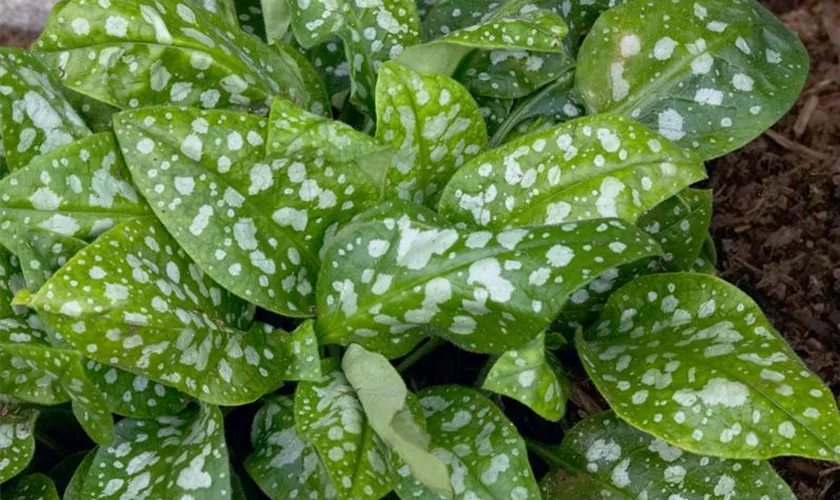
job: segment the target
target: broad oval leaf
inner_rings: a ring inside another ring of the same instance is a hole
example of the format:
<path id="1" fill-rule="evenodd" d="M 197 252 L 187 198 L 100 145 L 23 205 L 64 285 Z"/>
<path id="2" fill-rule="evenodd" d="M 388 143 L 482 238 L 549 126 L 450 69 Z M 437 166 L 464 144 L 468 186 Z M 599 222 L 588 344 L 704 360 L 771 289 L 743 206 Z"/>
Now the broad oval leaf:
<path id="1" fill-rule="evenodd" d="M 4 396 L 0 402 L 2 412 L 0 419 L 0 483 L 4 483 L 24 470 L 32 459 L 35 449 L 34 426 L 39 413 L 36 409 L 20 407 L 13 401 L 6 401 Z"/>
<path id="2" fill-rule="evenodd" d="M 522 348 L 505 352 L 492 365 L 482 385 L 483 389 L 507 396 L 520 402 L 545 419 L 555 422 L 559 421 L 565 414 L 567 401 L 571 391 L 571 385 L 559 361 L 545 346 L 545 333 L 541 333 L 537 338 Z"/>
<path id="3" fill-rule="evenodd" d="M 116 426 L 116 440 L 113 446 L 97 448 L 84 481 L 80 498 L 100 498 L 118 495 L 122 498 L 190 498 L 197 500 L 226 500 L 231 498 L 230 469 L 222 415 L 217 407 L 201 405 L 192 407 L 177 416 L 162 417 L 154 420 L 123 419 Z"/>
<path id="4" fill-rule="evenodd" d="M 11 500 L 59 500 L 60 498 L 57 490 L 52 480 L 46 474 L 37 473 L 21 477 L 10 487 L 8 492 L 4 490 L 4 498 Z"/>
<path id="5" fill-rule="evenodd" d="M 97 388 L 107 401 L 112 412 L 122 416 L 136 418 L 149 419 L 178 414 L 191 401 L 189 397 L 171 388 L 159 383 L 151 381 L 146 377 L 96 362 L 92 360 L 87 360 L 84 366 L 87 377 Z"/>
<path id="6" fill-rule="evenodd" d="M 295 391 L 294 418 L 299 435 L 314 447 L 335 488 L 337 497 L 346 500 L 365 498 L 379 499 L 393 489 L 387 462 L 387 448 L 371 427 L 353 388 L 339 368 L 338 360 L 328 359 L 323 363 L 324 380 L 319 382 L 301 382 Z"/>
<path id="7" fill-rule="evenodd" d="M 343 228 L 328 245 L 318 283 L 319 335 L 324 343 L 356 343 L 391 358 L 406 354 L 427 333 L 438 335 L 463 348 L 476 352 L 497 353 L 521 347 L 535 337 L 550 324 L 572 293 L 612 267 L 656 254 L 659 248 L 644 233 L 617 220 L 588 221 L 584 223 L 497 231 L 460 231 L 430 210 L 417 206 L 390 204 Z"/>
<path id="8" fill-rule="evenodd" d="M 252 427 L 251 438 L 254 451 L 243 463 L 249 475 L 266 495 L 276 500 L 285 500 L 289 498 L 307 498 L 328 499 L 336 498 L 337 494 L 330 478 L 314 447 L 302 439 L 295 426 L 294 399 L 290 396 L 271 396 L 255 415 Z"/>
<path id="9" fill-rule="evenodd" d="M 541 498 L 529 463 L 524 441 L 514 426 L 500 409 L 474 389 L 457 386 L 431 387 L 417 394 L 426 417 L 428 428 L 432 438 L 432 451 L 449 466 L 451 486 L 456 500 L 485 499 L 525 499 L 537 500 Z M 443 498 L 427 489 L 411 477 L 407 468 L 397 469 L 395 476 L 395 489 L 400 498 L 427 500 Z"/>
<path id="10" fill-rule="evenodd" d="M 645 127 L 622 117 L 602 115 L 578 119 L 537 134 L 531 134 L 480 155 L 455 174 L 441 196 L 440 213 L 452 221 L 492 228 L 499 228 L 561 223 L 608 217 L 617 217 L 633 222 L 643 213 L 706 175 L 702 163 L 692 158 Z"/>
<path id="11" fill-rule="evenodd" d="M 741 147 L 775 123 L 793 104 L 801 91 L 808 73 L 808 55 L 798 38 L 775 16 L 753 0 L 680 0 L 664 2 L 633 0 L 605 12 L 597 21 L 581 47 L 577 72 L 577 88 L 592 113 L 610 113 L 634 118 L 703 159 L 711 159 Z"/>
<path id="12" fill-rule="evenodd" d="M 12 171 L 26 166 L 32 158 L 45 154 L 58 147 L 90 134 L 83 121 L 66 99 L 33 53 L 23 50 L 3 47 L 0 51 L 0 119 L 0 155 L 5 157 L 8 169 Z"/>
<path id="13" fill-rule="evenodd" d="M 659 266 L 668 271 L 688 271 L 694 266 L 709 235 L 709 228 L 711 224 L 713 195 L 711 190 L 687 189 L 677 195 L 667 200 L 640 217 L 637 224 L 659 242 L 665 253 Z"/>
<path id="14" fill-rule="evenodd" d="M 24 301 L 46 318 L 67 341 L 91 359 L 146 377 L 204 401 L 228 405 L 246 404 L 273 390 L 286 380 L 290 360 L 296 357 L 294 336 L 278 330 L 267 332 L 259 324 L 249 331 L 253 308 L 221 289 L 201 272 L 159 223 L 137 219 L 116 226 L 75 256 L 35 294 Z"/>
<path id="15" fill-rule="evenodd" d="M 606 304 L 597 327 L 585 336 L 578 334 L 578 349 L 588 373 L 617 414 L 635 426 L 677 446 L 696 453 L 731 458 L 762 459 L 785 455 L 797 455 L 821 459 L 837 459 L 840 455 L 840 416 L 833 396 L 816 375 L 812 374 L 767 320 L 757 305 L 745 294 L 732 285 L 709 275 L 684 273 L 644 276 L 619 289 Z"/>
<path id="16" fill-rule="evenodd" d="M 380 183 L 360 172 L 360 162 L 370 154 L 384 150 L 370 138 L 338 122 L 321 119 L 279 99 L 274 102 L 269 126 L 263 118 L 236 112 L 170 108 L 148 108 L 120 113 L 115 119 L 118 137 L 136 184 L 167 229 L 204 272 L 228 290 L 249 301 L 280 314 L 299 317 L 311 315 L 315 300 L 313 289 L 320 260 L 318 256 L 327 227 L 378 201 Z"/>
<path id="17" fill-rule="evenodd" d="M 487 148 L 487 135 L 483 119 L 475 102 L 467 91 L 454 80 L 442 75 L 415 72 L 397 63 L 386 63 L 380 70 L 376 91 L 377 125 L 376 138 L 383 143 L 394 146 L 396 152 L 384 188 L 385 196 L 431 206 L 435 205 L 444 186 L 459 167 Z"/>
<path id="18" fill-rule="evenodd" d="M 70 88 L 120 108 L 166 103 L 207 108 L 266 108 L 271 96 L 285 96 L 305 109 L 323 114 L 330 108 L 319 81 L 306 78 L 307 69 L 300 66 L 301 60 L 292 56 L 290 47 L 270 48 L 255 38 L 231 27 L 203 9 L 173 0 L 158 0 L 154 5 L 138 3 L 132 0 L 111 0 L 99 2 L 72 0 L 62 4 L 50 18 L 34 49 L 42 53 L 45 63 Z"/>
<path id="19" fill-rule="evenodd" d="M 795 500 L 795 495 L 767 462 L 730 460 L 700 456 L 682 450 L 637 429 L 618 418 L 610 411 L 586 418 L 567 433 L 557 451 L 572 466 L 568 472 L 571 477 L 563 480 L 562 473 L 550 473 L 541 483 L 545 500 L 572 498 L 582 500 L 603 500 L 605 491 L 610 493 L 610 498 L 665 498 L 689 500 L 703 500 L 711 498 L 759 498 L 779 500 Z"/>

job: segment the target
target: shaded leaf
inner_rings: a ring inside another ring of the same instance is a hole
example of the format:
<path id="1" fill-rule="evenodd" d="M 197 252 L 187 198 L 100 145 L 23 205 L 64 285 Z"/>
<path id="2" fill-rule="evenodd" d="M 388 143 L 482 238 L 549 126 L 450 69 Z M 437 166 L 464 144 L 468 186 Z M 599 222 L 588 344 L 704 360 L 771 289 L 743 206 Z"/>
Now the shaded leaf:
<path id="1" fill-rule="evenodd" d="M 95 448 L 87 453 L 83 460 L 79 464 L 73 475 L 68 483 L 63 495 L 63 500 L 82 500 L 82 493 L 84 486 L 84 482 L 89 472 L 91 466 L 96 456 L 97 448 Z"/>
<path id="2" fill-rule="evenodd" d="M 770 324 L 754 302 L 734 286 L 709 275 L 684 273 L 643 276 L 617 291 L 603 310 L 597 327 L 585 336 L 578 334 L 578 349 L 588 373 L 617 414 L 635 426 L 681 448 L 697 453 L 730 458 L 763 459 L 787 454 L 826 459 L 840 457 L 840 415 L 831 392 L 807 368 Z"/>
<path id="3" fill-rule="evenodd" d="M 800 41 L 777 17 L 752 0 L 733 2 L 729 0 L 678 0 L 669 2 L 631 1 L 607 11 L 598 19 L 580 50 L 576 86 L 591 113 L 610 113 L 631 117 L 649 126 L 687 150 L 695 151 L 699 159 L 711 159 L 741 147 L 775 123 L 793 104 L 801 91 L 808 73 L 808 56 Z"/>
<path id="4" fill-rule="evenodd" d="M 472 97 L 459 83 L 445 76 L 415 72 L 396 63 L 387 63 L 381 68 L 376 91 L 377 125 L 376 137 L 383 143 L 392 145 L 397 150 L 384 187 L 385 196 L 432 206 L 436 204 L 441 191 L 455 171 L 487 147 L 487 136 L 482 117 Z"/>
<path id="5" fill-rule="evenodd" d="M 25 469 L 33 457 L 35 450 L 34 428 L 38 413 L 36 409 L 17 408 L 15 403 L 0 400 L 0 409 L 3 413 L 0 417 L 0 483 L 4 483 Z"/>
<path id="6" fill-rule="evenodd" d="M 711 235 L 712 234 L 707 234 L 702 245 L 700 253 L 695 260 L 690 270 L 691 272 L 695 272 L 715 275 L 717 272 L 717 251 L 715 247 L 715 242 Z"/>
<path id="7" fill-rule="evenodd" d="M 515 227 L 545 224 L 555 224 L 606 217 L 618 217 L 633 223 L 643 213 L 706 175 L 703 165 L 645 127 L 624 118 L 603 115 L 583 118 L 563 124 L 544 132 L 529 135 L 478 156 L 456 173 L 441 195 L 440 213 L 452 221 L 493 228 Z"/>
<path id="8" fill-rule="evenodd" d="M 113 367 L 101 364 L 91 360 L 87 360 L 84 366 L 86 375 L 106 399 L 112 412 L 126 417 L 149 419 L 178 414 L 191 401 L 189 397 L 173 389 L 159 383 L 150 381 L 147 377 L 135 374 Z"/>
<path id="9" fill-rule="evenodd" d="M 343 40 L 338 37 L 304 51 L 307 57 L 318 72 L 325 85 L 329 97 L 333 99 L 334 106 L 336 95 L 349 94 L 351 86 L 349 62 L 346 55 Z"/>
<path id="10" fill-rule="evenodd" d="M 711 222 L 713 196 L 711 190 L 688 189 L 667 200 L 640 217 L 637 224 L 658 241 L 665 253 L 660 267 L 668 271 L 687 271 L 695 264 L 708 235 Z"/>
<path id="11" fill-rule="evenodd" d="M 292 10 L 288 0 L 260 0 L 261 7 L 265 24 L 265 33 L 267 41 L 271 43 L 284 40 L 289 30 L 292 19 Z"/>
<path id="12" fill-rule="evenodd" d="M 468 54 L 462 63 L 455 76 L 472 94 L 506 99 L 523 98 L 556 79 L 574 68 L 575 61 L 565 53 L 551 53 L 506 49 L 504 50 L 478 50 Z"/>
<path id="13" fill-rule="evenodd" d="M 573 427 L 557 450 L 572 467 L 570 479 L 563 480 L 562 473 L 550 473 L 541 484 L 545 499 L 572 498 L 583 500 L 602 500 L 606 491 L 610 493 L 610 498 L 636 499 L 641 498 L 681 498 L 685 500 L 702 500 L 719 497 L 736 498 L 795 499 L 793 493 L 767 462 L 729 460 L 699 456 L 682 450 L 637 429 L 619 419 L 610 411 L 587 418 Z"/>
<path id="14" fill-rule="evenodd" d="M 8 500 L 58 500 L 60 498 L 55 486 L 50 478 L 43 474 L 37 473 L 22 477 L 13 484 L 9 492 L 4 491 L 4 498 Z"/>
<path id="15" fill-rule="evenodd" d="M 479 111 L 484 119 L 486 124 L 488 134 L 491 138 L 496 135 L 499 129 L 508 117 L 516 101 L 507 99 L 490 98 L 479 96 L 475 96 L 475 100 L 479 107 Z"/>
<path id="16" fill-rule="evenodd" d="M 507 396 L 520 402 L 545 419 L 556 422 L 565 415 L 566 405 L 571 389 L 568 379 L 556 357 L 545 349 L 545 333 L 541 333 L 537 338 L 522 348 L 505 352 L 493 364 L 482 385 L 483 389 Z"/>

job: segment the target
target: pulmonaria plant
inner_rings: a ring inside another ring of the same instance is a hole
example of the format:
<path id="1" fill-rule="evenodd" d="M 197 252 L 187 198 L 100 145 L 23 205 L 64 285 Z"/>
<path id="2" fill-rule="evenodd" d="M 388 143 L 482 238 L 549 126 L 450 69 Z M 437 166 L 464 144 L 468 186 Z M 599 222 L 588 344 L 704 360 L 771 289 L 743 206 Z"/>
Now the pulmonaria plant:
<path id="1" fill-rule="evenodd" d="M 715 276 L 715 250 L 709 232 L 712 192 L 690 187 L 707 177 L 703 162 L 735 150 L 772 125 L 794 103 L 808 72 L 807 54 L 795 36 L 753 0 L 504 0 L 262 0 L 65 0 L 57 4 L 33 50 L 0 49 L 0 495 L 28 499 L 150 498 L 212 499 L 271 498 L 643 499 L 794 498 L 766 460 L 786 454 L 840 462 L 840 416 L 831 392 L 806 368 L 748 295 Z M 473 388 L 454 384 L 456 373 L 425 374 L 416 361 L 446 351 L 469 350 L 484 366 Z M 583 419 L 566 412 L 572 386 L 585 372 L 612 409 Z M 542 419 L 565 431 L 562 443 L 545 443 L 528 422 Z M 55 429 L 66 428 L 69 410 L 93 442 L 66 442 Z M 526 418 L 505 397 L 529 408 Z"/>

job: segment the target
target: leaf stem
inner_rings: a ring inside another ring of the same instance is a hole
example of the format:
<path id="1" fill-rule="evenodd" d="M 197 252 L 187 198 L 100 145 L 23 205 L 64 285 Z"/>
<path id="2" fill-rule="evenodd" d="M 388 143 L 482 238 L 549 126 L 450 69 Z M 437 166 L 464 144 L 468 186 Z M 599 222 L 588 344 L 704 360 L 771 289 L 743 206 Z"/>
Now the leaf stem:
<path id="1" fill-rule="evenodd" d="M 444 340 L 438 337 L 434 337 L 429 340 L 407 356 L 396 368 L 398 372 L 403 373 L 416 363 L 436 349 L 442 346 L 445 342 Z"/>

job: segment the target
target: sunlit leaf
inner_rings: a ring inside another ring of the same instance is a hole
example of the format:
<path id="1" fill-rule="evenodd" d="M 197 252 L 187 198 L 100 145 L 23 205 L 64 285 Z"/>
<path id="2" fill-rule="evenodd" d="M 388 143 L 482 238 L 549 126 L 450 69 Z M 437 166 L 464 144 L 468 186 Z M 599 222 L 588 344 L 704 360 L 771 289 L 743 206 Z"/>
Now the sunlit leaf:
<path id="1" fill-rule="evenodd" d="M 520 349 L 505 352 L 495 361 L 482 385 L 483 389 L 510 397 L 526 405 L 543 418 L 552 421 L 559 421 L 565 413 L 567 400 L 570 394 L 571 386 L 559 362 L 554 355 L 546 350 L 544 332 L 539 337 Z"/>
<path id="2" fill-rule="evenodd" d="M 617 414 L 634 425 L 672 444 L 696 453 L 731 458 L 762 459 L 785 455 L 830 459 L 840 458 L 840 417 L 833 395 L 805 365 L 772 327 L 758 307 L 747 295 L 728 283 L 708 275 L 683 273 L 644 276 L 618 290 L 607 303 L 597 327 L 578 338 L 578 349 L 588 373 Z"/>
<path id="3" fill-rule="evenodd" d="M 41 473 L 37 473 L 22 477 L 14 483 L 8 492 L 4 490 L 4 500 L 59 500 L 59 495 L 57 490 L 51 479 L 47 476 Z"/>
<path id="4" fill-rule="evenodd" d="M 454 80 L 442 75 L 418 73 L 396 63 L 389 63 L 382 66 L 376 90 L 377 137 L 382 143 L 393 145 L 396 151 L 384 190 L 386 196 L 431 206 L 435 205 L 441 191 L 455 171 L 487 147 L 487 136 L 482 117 L 475 102 L 467 91 Z"/>
<path id="5" fill-rule="evenodd" d="M 614 216 L 634 223 L 640 215 L 694 182 L 706 177 L 704 166 L 645 127 L 621 117 L 602 115 L 574 120 L 541 133 L 529 135 L 478 156 L 454 175 L 441 197 L 440 213 L 452 221 L 493 228 L 516 227 L 545 224 L 549 225 Z"/>
<path id="6" fill-rule="evenodd" d="M 708 190 L 687 189 L 657 206 L 639 218 L 638 225 L 658 241 L 665 253 L 661 267 L 668 271 L 687 271 L 694 265 L 709 234 L 712 212 L 712 192 Z"/>
<path id="7" fill-rule="evenodd" d="M 58 147 L 90 134 L 82 119 L 63 96 L 59 88 L 48 75 L 46 70 L 32 53 L 24 50 L 2 47 L 0 51 L 0 131 L 1 149 L 8 169 L 12 171 L 26 166 L 32 158 L 45 154 Z"/>
<path id="8" fill-rule="evenodd" d="M 573 292 L 594 279 L 601 272 L 620 264 L 637 260 L 658 253 L 658 247 L 639 230 L 616 220 L 603 220 L 592 222 L 499 231 L 461 231 L 423 207 L 398 204 L 388 205 L 343 228 L 328 244 L 318 284 L 319 336 L 324 343 L 356 343 L 389 357 L 404 355 L 426 334 L 440 335 L 464 349 L 494 354 L 521 347 L 549 325 Z"/>
<path id="9" fill-rule="evenodd" d="M 101 364 L 91 360 L 87 360 L 84 367 L 86 375 L 106 399 L 112 412 L 123 416 L 148 419 L 178 414 L 190 402 L 190 398 L 179 392 L 162 384 L 150 381 L 147 377 L 135 374 L 113 367 Z"/>
<path id="10" fill-rule="evenodd" d="M 384 444 L 371 427 L 354 390 L 340 370 L 338 360 L 329 359 L 324 362 L 323 370 L 325 377 L 322 382 L 301 382 L 295 392 L 294 417 L 298 434 L 314 447 L 335 488 L 337 497 L 341 499 L 352 500 L 363 498 L 381 498 L 393 488 L 386 460 L 387 452 Z"/>
<path id="11" fill-rule="evenodd" d="M 703 159 L 710 159 L 734 150 L 752 140 L 778 120 L 795 102 L 808 74 L 808 55 L 798 38 L 775 16 L 753 0 L 677 0 L 665 2 L 634 0 L 607 11 L 597 21 L 581 47 L 577 72 L 577 88 L 591 113 L 611 113 L 636 119 Z"/>
<path id="12" fill-rule="evenodd" d="M 269 14 L 263 11 L 264 4 L 259 0 L 232 0 L 235 5 L 240 26 L 242 30 L 257 37 L 262 40 L 267 40 L 266 29 L 266 20 Z"/>
<path id="13" fill-rule="evenodd" d="M 34 425 L 38 415 L 38 410 L 27 408 L 17 408 L 16 402 L 4 401 L 5 397 L 0 397 L 0 483 L 4 483 L 24 470 L 31 460 L 35 451 Z"/>
<path id="14" fill-rule="evenodd" d="M 610 411 L 586 418 L 567 433 L 557 451 L 568 463 L 570 470 L 549 474 L 541 483 L 545 500 L 572 498 L 579 500 L 603 500 L 605 491 L 610 492 L 610 498 L 663 498 L 690 500 L 703 500 L 713 498 L 742 498 L 795 500 L 795 496 L 767 462 L 730 460 L 699 456 L 670 445 L 625 423 Z M 569 478 L 562 478 L 565 472 Z"/>
<path id="15" fill-rule="evenodd" d="M 329 107 L 319 81 L 305 78 L 305 71 L 295 59 L 283 50 L 273 50 L 255 38 L 238 30 L 231 30 L 229 25 L 203 9 L 173 0 L 160 0 L 152 4 L 138 3 L 132 0 L 103 0 L 99 2 L 72 0 L 62 4 L 48 22 L 34 49 L 40 52 L 50 70 L 61 76 L 61 82 L 70 88 L 120 108 L 166 103 L 207 108 L 265 109 L 271 96 L 287 97 L 305 109 L 323 114 Z"/>

